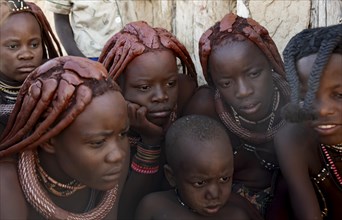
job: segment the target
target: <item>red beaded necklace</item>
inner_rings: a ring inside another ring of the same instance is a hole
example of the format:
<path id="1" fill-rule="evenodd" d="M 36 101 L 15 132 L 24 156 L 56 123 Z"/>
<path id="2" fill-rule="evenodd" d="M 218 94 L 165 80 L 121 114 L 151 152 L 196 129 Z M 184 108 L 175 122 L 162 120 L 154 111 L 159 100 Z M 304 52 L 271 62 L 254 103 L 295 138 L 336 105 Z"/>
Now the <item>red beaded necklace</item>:
<path id="1" fill-rule="evenodd" d="M 327 166 L 331 172 L 335 177 L 333 179 L 339 189 L 342 191 L 342 178 L 334 162 L 334 161 L 328 151 L 327 148 L 331 148 L 327 145 L 321 144 L 322 154 L 323 152 L 323 157 Z M 335 180 L 337 180 L 338 183 L 337 184 Z M 338 153 L 341 154 L 341 152 Z"/>

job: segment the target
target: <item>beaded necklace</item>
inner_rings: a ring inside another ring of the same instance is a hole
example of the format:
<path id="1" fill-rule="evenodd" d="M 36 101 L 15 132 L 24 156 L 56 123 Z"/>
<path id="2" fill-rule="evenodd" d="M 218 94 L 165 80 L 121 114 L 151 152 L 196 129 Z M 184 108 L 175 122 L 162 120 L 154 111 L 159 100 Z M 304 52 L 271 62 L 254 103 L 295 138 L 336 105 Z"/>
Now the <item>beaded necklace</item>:
<path id="1" fill-rule="evenodd" d="M 53 203 L 45 189 L 41 184 L 38 178 L 35 161 L 35 152 L 29 150 L 19 154 L 18 171 L 20 184 L 27 200 L 35 209 L 38 212 L 46 219 L 66 220 L 100 220 L 104 218 L 112 209 L 115 203 L 118 189 L 118 183 L 114 188 L 110 190 L 106 191 L 102 199 L 98 205 L 93 209 L 91 211 L 80 214 L 76 213 L 72 213 L 62 209 Z"/>
<path id="2" fill-rule="evenodd" d="M 331 175 L 332 173 L 334 177 L 332 177 L 333 181 L 340 191 L 342 191 L 342 178 L 335 164 L 335 162 L 332 157 L 329 153 L 328 149 L 336 149 L 332 147 L 336 145 L 334 145 L 328 146 L 330 145 L 320 144 L 321 148 L 322 155 L 326 165 L 330 171 Z M 340 156 L 341 154 L 341 152 L 337 152 L 339 153 Z"/>
<path id="3" fill-rule="evenodd" d="M 53 194 L 60 197 L 66 197 L 71 195 L 77 191 L 86 187 L 85 185 L 80 183 L 76 180 L 72 180 L 72 181 L 66 184 L 63 184 L 57 181 L 48 175 L 45 170 L 41 167 L 39 158 L 37 152 L 35 155 L 35 161 L 37 169 L 38 176 L 41 181 L 44 185 L 47 190 Z"/>
<path id="4" fill-rule="evenodd" d="M 19 86 L 13 86 L 9 85 L 4 82 L 0 80 L 0 90 L 4 95 L 4 96 L 10 103 L 14 103 L 16 100 L 18 94 L 21 87 L 21 85 Z"/>

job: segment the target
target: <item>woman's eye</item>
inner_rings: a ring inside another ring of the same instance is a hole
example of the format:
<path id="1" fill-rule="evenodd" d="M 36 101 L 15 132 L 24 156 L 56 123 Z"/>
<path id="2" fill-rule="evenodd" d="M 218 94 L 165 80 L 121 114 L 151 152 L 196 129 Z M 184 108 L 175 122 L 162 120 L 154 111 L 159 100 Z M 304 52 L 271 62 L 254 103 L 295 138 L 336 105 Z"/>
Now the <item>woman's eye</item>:
<path id="1" fill-rule="evenodd" d="M 32 43 L 31 46 L 33 48 L 37 48 L 39 45 L 39 43 Z"/>
<path id="2" fill-rule="evenodd" d="M 126 138 L 128 133 L 128 131 L 125 131 L 121 133 L 120 132 L 119 137 L 124 138 Z"/>
<path id="3" fill-rule="evenodd" d="M 261 73 L 261 71 L 255 71 L 257 72 L 252 72 L 248 75 L 252 78 L 255 78 L 259 76 Z"/>
<path id="4" fill-rule="evenodd" d="M 170 80 L 167 84 L 168 87 L 174 87 L 177 83 L 177 81 L 175 80 L 171 81 Z"/>
<path id="5" fill-rule="evenodd" d="M 91 147 L 96 148 L 98 148 L 102 146 L 105 142 L 105 140 L 96 140 L 98 141 L 94 141 L 90 143 Z"/>
<path id="6" fill-rule="evenodd" d="M 206 183 L 203 181 L 198 181 L 194 183 L 195 188 L 196 187 L 200 187 L 204 185 Z"/>
<path id="7" fill-rule="evenodd" d="M 342 99 L 342 93 L 336 93 L 335 96 L 337 99 Z"/>
<path id="8" fill-rule="evenodd" d="M 218 180 L 222 183 L 225 183 L 229 181 L 230 179 L 230 177 L 225 176 L 227 177 L 222 177 Z"/>
<path id="9" fill-rule="evenodd" d="M 231 81 L 230 80 L 228 81 L 222 82 L 222 87 L 225 88 L 229 87 L 231 85 Z"/>
<path id="10" fill-rule="evenodd" d="M 143 86 L 139 86 L 139 90 L 143 91 L 147 91 L 150 87 L 146 85 L 141 85 Z"/>
<path id="11" fill-rule="evenodd" d="M 7 46 L 8 48 L 14 50 L 12 49 L 17 49 L 18 47 L 19 46 L 15 44 L 11 44 Z"/>

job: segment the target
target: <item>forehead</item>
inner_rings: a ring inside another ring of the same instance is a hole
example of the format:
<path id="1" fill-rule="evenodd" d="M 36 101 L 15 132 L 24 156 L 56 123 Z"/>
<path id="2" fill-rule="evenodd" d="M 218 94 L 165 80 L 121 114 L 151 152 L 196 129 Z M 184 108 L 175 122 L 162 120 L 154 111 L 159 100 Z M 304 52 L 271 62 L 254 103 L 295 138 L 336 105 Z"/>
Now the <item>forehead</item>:
<path id="1" fill-rule="evenodd" d="M 27 12 L 23 12 L 21 13 L 11 14 L 9 17 L 4 20 L 0 27 L 0 30 L 1 36 L 6 35 L 10 35 L 16 32 L 30 29 L 34 29 L 35 33 L 36 31 L 39 36 L 40 34 L 40 27 L 38 22 L 35 17 L 31 13 Z"/>
<path id="2" fill-rule="evenodd" d="M 125 128 L 128 125 L 127 107 L 126 103 L 120 92 L 114 91 L 109 91 L 101 95 L 96 97 L 86 106 L 84 111 L 78 115 L 74 122 L 67 128 L 69 132 L 74 131 L 78 131 L 75 133 L 83 132 L 87 132 L 91 133 L 93 131 L 100 130 L 106 128 L 111 129 L 115 128 L 118 130 Z"/>
<path id="3" fill-rule="evenodd" d="M 153 76 L 157 76 L 168 75 L 171 73 L 175 74 L 177 71 L 176 57 L 172 51 L 167 49 L 168 50 L 152 51 L 148 52 L 138 56 L 131 61 L 127 66 L 124 72 L 127 81 L 132 78 L 135 79 L 138 77 L 145 77 L 149 78 Z"/>
<path id="4" fill-rule="evenodd" d="M 240 64 L 242 67 L 246 67 L 246 63 L 250 65 L 255 63 L 255 65 L 259 65 L 262 63 L 268 64 L 268 60 L 262 51 L 252 42 L 246 39 L 247 40 L 232 42 L 230 41 L 220 46 L 216 46 L 209 57 L 209 62 L 211 62 L 215 65 L 219 64 L 223 64 L 230 65 L 230 63 L 236 64 Z"/>
<path id="5" fill-rule="evenodd" d="M 177 167 L 182 167 L 190 171 L 189 172 L 197 170 L 207 171 L 227 169 L 231 165 L 232 167 L 233 161 L 233 157 L 232 153 L 229 139 L 225 137 L 220 135 L 211 140 L 204 140 L 206 141 L 198 140 L 193 140 L 190 138 L 183 138 L 179 147 L 179 162 L 181 166 Z"/>

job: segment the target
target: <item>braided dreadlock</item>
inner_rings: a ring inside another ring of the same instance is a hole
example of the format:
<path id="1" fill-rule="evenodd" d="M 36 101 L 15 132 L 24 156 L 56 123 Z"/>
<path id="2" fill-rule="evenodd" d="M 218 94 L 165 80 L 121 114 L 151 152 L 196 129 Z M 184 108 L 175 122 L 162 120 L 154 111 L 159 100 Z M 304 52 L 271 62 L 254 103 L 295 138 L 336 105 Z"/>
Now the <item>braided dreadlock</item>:
<path id="1" fill-rule="evenodd" d="M 249 40 L 253 42 L 265 55 L 277 73 L 285 77 L 285 73 L 282 60 L 275 44 L 271 37 L 269 35 L 268 31 L 256 21 L 250 18 L 243 18 L 236 15 L 232 13 L 229 13 L 220 21 L 206 31 L 201 37 L 199 43 L 199 51 L 200 61 L 202 66 L 203 74 L 206 80 L 209 85 L 213 85 L 210 72 L 208 72 L 208 59 L 212 49 L 219 46 L 223 43 L 240 41 Z"/>
<path id="2" fill-rule="evenodd" d="M 109 90 L 118 91 L 120 90 L 116 83 L 111 79 L 107 79 L 108 75 L 106 69 L 99 63 L 80 57 L 66 56 L 52 59 L 36 69 L 26 79 L 20 91 L 13 111 L 10 117 L 6 128 L 1 138 L 0 147 L 0 158 L 7 155 L 36 147 L 59 133 L 73 122 L 78 115 L 83 111 L 93 98 L 102 94 Z"/>
<path id="3" fill-rule="evenodd" d="M 40 27 L 43 46 L 43 59 L 49 59 L 57 57 L 62 55 L 62 50 L 60 45 L 56 37 L 53 32 L 51 27 L 47 19 L 41 9 L 35 4 L 31 2 L 26 2 L 22 0 L 0 0 L 0 12 L 1 10 L 0 17 L 1 15 L 0 22 L 1 26 L 6 19 L 13 14 L 24 13 L 31 13 L 36 19 Z"/>
<path id="4" fill-rule="evenodd" d="M 144 21 L 138 21 L 127 24 L 121 31 L 110 38 L 104 47 L 98 61 L 103 63 L 109 73 L 109 76 L 115 80 L 119 79 L 118 78 L 130 62 L 136 57 L 146 52 L 162 50 L 168 49 L 172 50 L 181 61 L 183 73 L 191 76 L 197 82 L 197 76 L 193 62 L 187 50 L 176 38 L 176 37 L 165 29 L 161 28 L 154 28 L 150 26 Z"/>
<path id="5" fill-rule="evenodd" d="M 304 30 L 293 37 L 287 45 L 283 53 L 285 63 L 286 75 L 291 87 L 291 102 L 283 108 L 283 115 L 286 120 L 293 122 L 299 122 L 307 120 L 311 120 L 315 118 L 315 116 L 311 109 L 315 96 L 316 92 L 319 87 L 320 79 L 321 75 L 331 56 L 334 53 L 342 54 L 342 24 L 330 26 Z M 300 100 L 299 90 L 299 82 L 298 73 L 296 67 L 296 62 L 300 59 L 313 54 L 317 54 L 317 57 L 312 68 L 308 81 L 308 90 L 303 101 L 303 106 L 298 105 Z"/>

